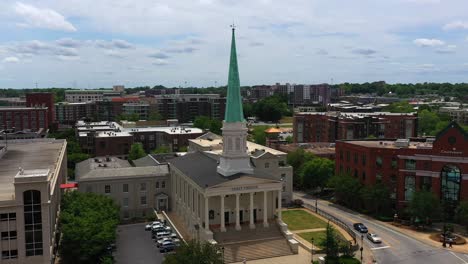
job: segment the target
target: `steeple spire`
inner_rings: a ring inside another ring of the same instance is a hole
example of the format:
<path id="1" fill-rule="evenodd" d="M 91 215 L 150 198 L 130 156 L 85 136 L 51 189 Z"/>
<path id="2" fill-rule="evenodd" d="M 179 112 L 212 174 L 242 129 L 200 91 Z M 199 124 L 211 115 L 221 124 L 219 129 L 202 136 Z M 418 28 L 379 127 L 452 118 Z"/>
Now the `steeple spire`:
<path id="1" fill-rule="evenodd" d="M 235 39 L 235 26 L 231 24 L 232 30 L 232 35 L 231 48 L 228 81 L 227 100 L 227 104 L 225 114 L 225 119 L 224 121 L 229 123 L 236 122 L 243 122 L 244 120 L 242 103 L 242 99 L 240 93 L 240 84 L 237 57 Z"/>

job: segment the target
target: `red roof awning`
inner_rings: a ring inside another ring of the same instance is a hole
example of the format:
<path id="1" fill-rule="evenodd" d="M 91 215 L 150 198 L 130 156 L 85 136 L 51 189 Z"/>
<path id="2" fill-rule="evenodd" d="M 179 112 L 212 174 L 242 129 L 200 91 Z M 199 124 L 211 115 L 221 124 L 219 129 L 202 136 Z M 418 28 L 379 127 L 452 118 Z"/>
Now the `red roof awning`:
<path id="1" fill-rule="evenodd" d="M 78 187 L 78 183 L 69 183 L 65 184 L 61 184 L 60 187 L 61 189 L 65 189 L 76 188 Z"/>

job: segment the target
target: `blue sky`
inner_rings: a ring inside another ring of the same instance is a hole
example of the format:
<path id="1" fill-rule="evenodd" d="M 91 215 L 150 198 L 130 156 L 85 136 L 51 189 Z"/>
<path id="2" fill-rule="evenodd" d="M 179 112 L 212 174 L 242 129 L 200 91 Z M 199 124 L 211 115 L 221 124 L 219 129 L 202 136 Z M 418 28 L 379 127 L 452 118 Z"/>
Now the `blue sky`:
<path id="1" fill-rule="evenodd" d="M 384 80 L 390 83 L 403 82 L 468 82 L 468 0 L 290 0 L 286 1 L 264 0 L 118 0 L 51 0 L 19 1 L 1 0 L 0 5 L 0 88 L 23 88 L 34 87 L 36 81 L 40 87 L 71 87 L 82 88 L 109 87 L 115 84 L 123 84 L 128 87 L 161 84 L 168 86 L 201 86 L 224 85 L 227 80 L 230 40 L 230 25 L 234 21 L 237 26 L 237 39 L 241 85 L 284 83 L 319 83 L 362 82 Z"/>

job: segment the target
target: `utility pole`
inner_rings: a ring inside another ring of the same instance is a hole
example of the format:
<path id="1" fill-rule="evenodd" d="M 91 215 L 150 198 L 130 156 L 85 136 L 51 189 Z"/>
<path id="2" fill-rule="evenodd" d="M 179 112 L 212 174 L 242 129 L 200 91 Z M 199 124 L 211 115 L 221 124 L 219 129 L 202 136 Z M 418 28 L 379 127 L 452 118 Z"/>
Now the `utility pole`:
<path id="1" fill-rule="evenodd" d="M 361 244 L 360 251 L 361 255 L 360 256 L 361 263 L 363 263 L 363 241 L 364 235 L 361 235 Z"/>

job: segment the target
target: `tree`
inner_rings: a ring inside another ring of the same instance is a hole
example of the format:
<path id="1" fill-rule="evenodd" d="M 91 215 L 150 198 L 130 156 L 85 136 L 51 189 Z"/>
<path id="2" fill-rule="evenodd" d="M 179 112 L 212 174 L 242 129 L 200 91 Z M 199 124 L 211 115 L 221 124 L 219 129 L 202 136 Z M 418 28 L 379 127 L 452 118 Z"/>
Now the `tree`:
<path id="1" fill-rule="evenodd" d="M 156 111 L 152 111 L 149 113 L 148 120 L 151 121 L 158 121 L 163 119 L 162 115 L 158 112 Z"/>
<path id="2" fill-rule="evenodd" d="M 325 256 L 326 254 L 325 263 L 333 263 L 337 262 L 339 255 L 339 244 L 336 233 L 335 229 L 328 223 L 326 228 L 326 232 L 325 239 L 324 239 L 319 242 L 319 246 L 323 249 L 325 250 Z"/>
<path id="3" fill-rule="evenodd" d="M 194 127 L 196 127 L 202 129 L 207 129 L 216 134 L 220 134 L 222 133 L 221 129 L 222 127 L 222 123 L 220 120 L 216 119 L 210 119 L 209 117 L 205 116 L 199 116 L 195 118 L 194 123 Z"/>
<path id="4" fill-rule="evenodd" d="M 287 136 L 286 139 L 285 139 L 288 144 L 294 143 L 293 142 L 293 137 L 291 136 Z"/>
<path id="5" fill-rule="evenodd" d="M 128 114 L 123 113 L 119 115 L 115 118 L 119 121 L 125 120 L 128 121 L 134 121 L 132 122 L 138 121 L 140 120 L 140 116 L 136 113 Z"/>
<path id="6" fill-rule="evenodd" d="M 455 210 L 456 216 L 457 221 L 461 224 L 465 226 L 467 234 L 468 232 L 468 201 L 461 201 Z"/>
<path id="7" fill-rule="evenodd" d="M 439 200 L 435 194 L 430 191 L 423 189 L 423 190 L 415 192 L 409 204 L 409 211 L 415 222 L 420 222 L 424 225 L 427 221 L 425 220 L 430 220 L 441 215 L 441 208 Z"/>
<path id="8" fill-rule="evenodd" d="M 265 98 L 254 104 L 253 108 L 253 112 L 260 120 L 265 121 L 277 122 L 281 119 L 283 115 L 289 115 L 291 114 L 286 102 L 283 97 L 277 96 L 271 96 L 266 98 Z"/>
<path id="9" fill-rule="evenodd" d="M 254 142 L 261 145 L 266 145 L 266 133 L 265 131 L 266 127 L 264 126 L 255 126 L 252 131 L 253 137 Z"/>
<path id="10" fill-rule="evenodd" d="M 390 198 L 390 191 L 385 185 L 381 183 L 377 183 L 377 184 L 370 186 L 363 187 L 360 192 L 360 196 L 363 202 L 364 207 L 370 212 L 376 214 L 374 215 L 380 216 L 383 214 L 388 213 L 388 209 L 390 206 L 391 201 Z"/>
<path id="11" fill-rule="evenodd" d="M 303 165 L 303 169 L 300 171 L 302 187 L 305 188 L 314 188 L 312 189 L 318 188 L 323 189 L 328 181 L 334 173 L 334 162 L 328 159 L 324 158 L 318 158 L 318 157 L 307 162 Z"/>
<path id="12" fill-rule="evenodd" d="M 222 122 L 220 120 L 216 119 L 211 119 L 209 125 L 209 130 L 213 133 L 218 134 L 218 135 L 222 133 L 222 129 L 221 131 L 222 126 Z"/>
<path id="13" fill-rule="evenodd" d="M 171 149 L 167 146 L 161 146 L 157 148 L 150 152 L 153 154 L 155 154 L 170 153 L 171 151 Z"/>
<path id="14" fill-rule="evenodd" d="M 346 206 L 350 208 L 358 209 L 360 202 L 360 196 L 359 196 L 362 185 L 357 179 L 348 175 L 336 175 L 331 177 L 328 183 L 328 187 L 334 188 L 335 192 L 335 197 L 337 202 Z"/>
<path id="15" fill-rule="evenodd" d="M 437 115 L 437 114 L 426 109 L 423 109 L 418 115 L 418 126 L 419 132 L 420 134 L 433 135 L 435 132 L 437 124 L 438 123 L 440 122 L 440 118 Z"/>
<path id="16" fill-rule="evenodd" d="M 303 168 L 303 165 L 309 161 L 313 160 L 315 157 L 312 153 L 308 152 L 301 148 L 299 148 L 294 151 L 287 154 L 287 163 L 293 167 L 293 184 L 296 186 L 300 187 L 302 186 L 301 179 L 301 172 Z"/>
<path id="17" fill-rule="evenodd" d="M 59 250 L 62 259 L 64 263 L 76 264 L 95 263 L 109 263 L 106 257 L 108 246 L 116 241 L 116 229 L 119 222 L 119 208 L 115 204 L 112 199 L 106 196 L 90 193 L 76 192 L 66 192 L 63 198 L 60 217 L 60 229 L 62 236 Z"/>
<path id="18" fill-rule="evenodd" d="M 201 264 L 222 264 L 224 261 L 219 246 L 210 244 L 209 242 L 200 242 L 196 240 L 191 240 L 186 244 L 182 244 L 177 250 L 177 254 L 166 255 L 163 263 L 166 264 L 194 263 Z"/>
<path id="19" fill-rule="evenodd" d="M 415 112 L 414 107 L 407 102 L 409 101 L 404 101 L 400 102 L 395 102 L 386 107 L 385 110 L 394 113 L 408 113 Z"/>
<path id="20" fill-rule="evenodd" d="M 135 143 L 133 144 L 132 145 L 129 154 L 129 160 L 135 160 L 143 157 L 147 155 L 146 154 L 143 148 L 143 147 L 142 143 Z"/>

